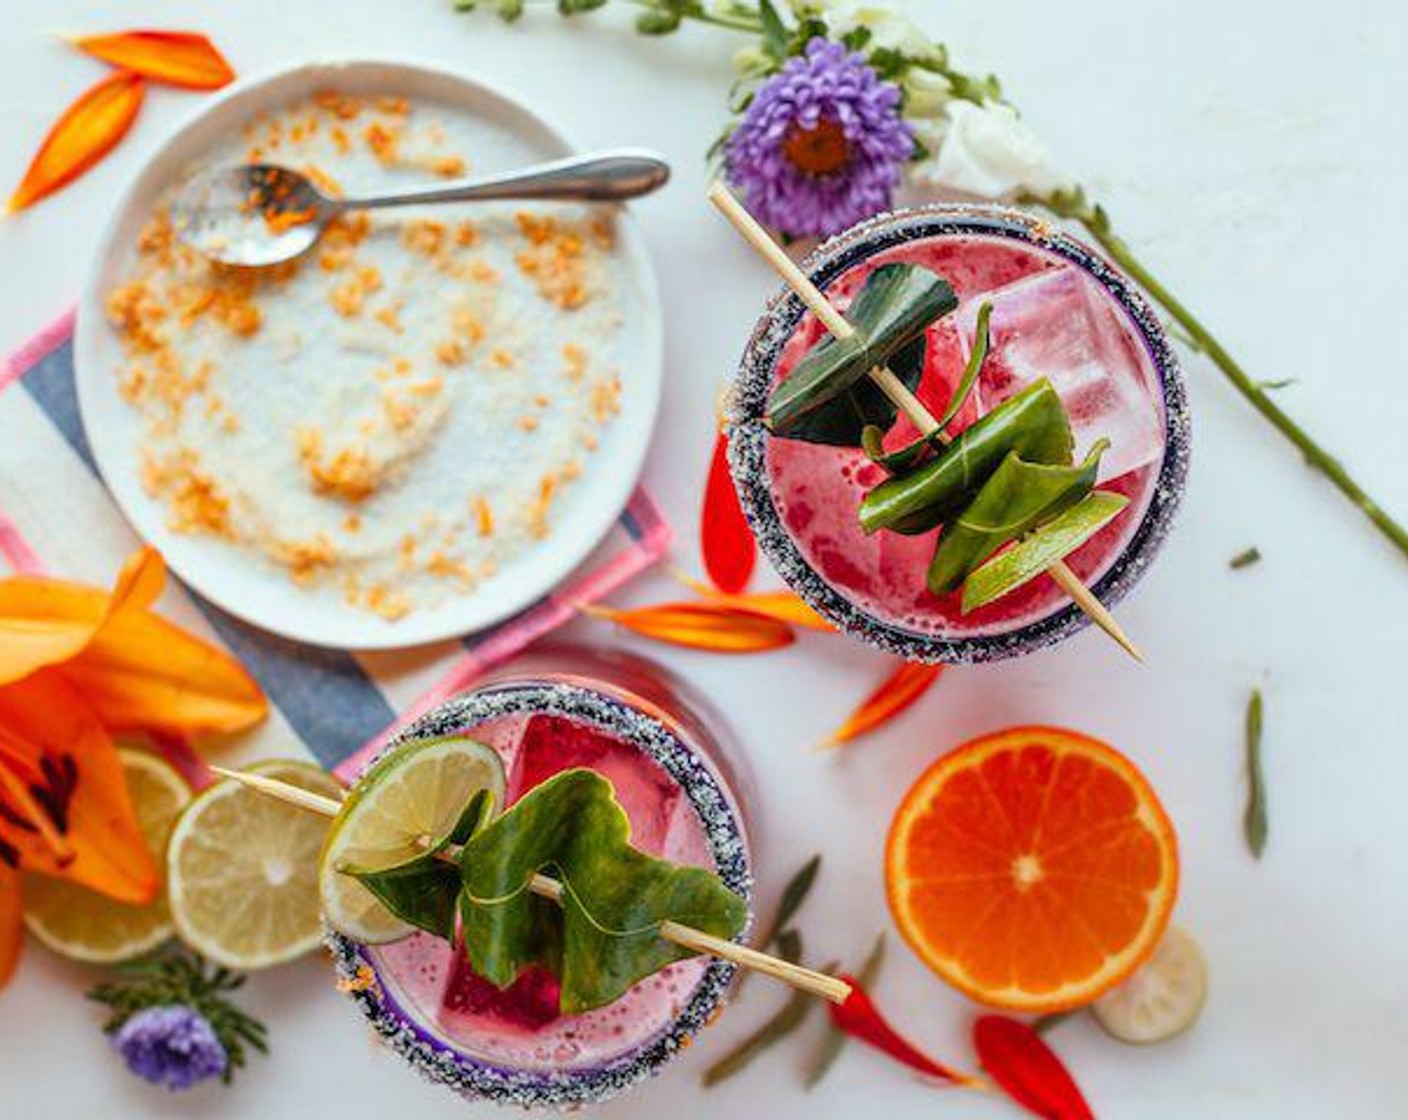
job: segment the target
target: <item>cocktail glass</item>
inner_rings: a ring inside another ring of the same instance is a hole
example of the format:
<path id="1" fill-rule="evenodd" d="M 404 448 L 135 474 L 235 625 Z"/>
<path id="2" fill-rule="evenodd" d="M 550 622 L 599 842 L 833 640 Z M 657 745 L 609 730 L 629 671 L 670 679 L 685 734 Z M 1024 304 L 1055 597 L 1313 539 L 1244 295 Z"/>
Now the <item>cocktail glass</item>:
<path id="1" fill-rule="evenodd" d="M 1099 486 L 1130 497 L 1124 511 L 1066 559 L 1070 567 L 1109 606 L 1118 601 L 1140 577 L 1163 541 L 1185 486 L 1190 437 L 1184 377 L 1157 317 L 1132 283 L 1086 245 L 1027 214 L 998 207 L 934 205 L 878 216 L 823 243 L 802 266 L 843 313 L 871 269 L 888 262 L 915 262 L 947 278 L 960 300 L 959 310 L 930 327 L 927 359 L 918 397 L 936 414 L 943 410 L 968 358 L 978 306 L 991 301 L 990 350 L 977 386 L 949 430 L 953 435 L 1033 380 L 1048 377 L 1070 415 L 1078 458 L 1102 435 L 1112 443 L 1101 463 Z M 971 664 L 1022 655 L 1065 639 L 1088 621 L 1046 574 L 965 615 L 957 592 L 936 597 L 926 589 L 925 575 L 939 530 L 911 537 L 884 530 L 867 537 L 856 520 L 860 500 L 885 475 L 861 450 L 772 437 L 764 421 L 770 391 L 826 332 L 794 294 L 787 290 L 772 300 L 749 340 L 731 393 L 729 459 L 745 513 L 765 554 L 788 585 L 839 629 L 891 653 L 916 661 Z M 903 415 L 885 440 L 890 449 L 918 437 Z"/>
<path id="2" fill-rule="evenodd" d="M 494 747 L 505 761 L 509 803 L 560 770 L 584 765 L 608 777 L 631 821 L 632 845 L 674 861 L 709 867 L 733 890 L 751 902 L 751 849 L 746 804 L 752 782 L 717 713 L 658 665 L 632 656 L 571 646 L 547 646 L 414 721 L 391 744 L 463 734 Z M 648 977 L 612 1005 L 575 1017 L 557 1013 L 557 980 L 546 972 L 531 970 L 503 992 L 473 974 L 460 951 L 447 941 L 419 932 L 391 944 L 370 947 L 331 931 L 328 938 L 342 985 L 392 1048 L 428 1078 L 470 1097 L 530 1107 L 569 1107 L 602 1101 L 658 1071 L 718 1014 L 734 967 L 722 960 L 695 956 Z"/>

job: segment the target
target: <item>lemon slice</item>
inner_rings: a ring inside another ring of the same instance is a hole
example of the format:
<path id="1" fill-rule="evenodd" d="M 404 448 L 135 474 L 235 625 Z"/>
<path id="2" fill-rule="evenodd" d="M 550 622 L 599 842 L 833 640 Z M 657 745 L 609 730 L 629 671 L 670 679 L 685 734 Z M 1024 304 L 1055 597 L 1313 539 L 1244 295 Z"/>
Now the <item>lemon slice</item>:
<path id="1" fill-rule="evenodd" d="M 207 787 L 187 808 L 173 829 L 167 853 L 168 895 L 176 931 L 189 946 L 220 965 L 246 971 L 287 962 L 315 948 L 321 940 L 317 890 L 317 854 L 327 829 L 326 819 L 226 779 Z M 261 763 L 248 769 L 328 797 L 339 797 L 342 789 L 336 779 L 311 763 L 290 760 Z"/>
<path id="2" fill-rule="evenodd" d="M 320 862 L 319 889 L 324 917 L 333 928 L 358 941 L 377 945 L 409 935 L 413 927 L 389 913 L 362 884 L 337 869 L 348 864 L 374 870 L 398 864 L 421 853 L 427 845 L 447 836 L 476 792 L 489 790 L 497 807 L 503 807 L 506 780 L 502 762 L 495 749 L 464 737 L 411 741 L 387 752 L 354 785 L 327 835 Z"/>
<path id="3" fill-rule="evenodd" d="M 91 963 L 111 963 L 125 960 L 156 948 L 170 937 L 174 929 L 164 890 L 152 903 L 137 905 L 119 902 L 94 891 L 57 878 L 31 873 L 23 877 L 24 920 L 30 932 L 46 946 L 66 957 Z M 118 751 L 131 801 L 148 848 L 160 861 L 175 819 L 194 794 L 180 773 L 161 757 L 144 750 L 120 747 Z"/>
<path id="4" fill-rule="evenodd" d="M 1136 1044 L 1151 1044 L 1166 1040 L 1189 1029 L 1198 1018 L 1206 998 L 1208 983 L 1207 965 L 1198 944 L 1188 932 L 1170 926 L 1152 956 L 1123 983 L 1090 1005 L 1092 1014 L 1105 1031 L 1120 1041 Z"/>

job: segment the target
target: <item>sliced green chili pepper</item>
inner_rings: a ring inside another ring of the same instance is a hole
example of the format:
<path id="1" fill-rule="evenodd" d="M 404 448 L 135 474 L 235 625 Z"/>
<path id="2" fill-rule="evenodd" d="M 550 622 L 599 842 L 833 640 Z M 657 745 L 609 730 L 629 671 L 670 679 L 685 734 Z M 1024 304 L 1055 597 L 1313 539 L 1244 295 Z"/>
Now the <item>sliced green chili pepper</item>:
<path id="1" fill-rule="evenodd" d="M 1007 400 L 965 429 L 937 459 L 906 475 L 885 481 L 868 493 L 860 505 L 860 525 L 869 534 L 883 528 L 912 533 L 926 532 L 962 511 L 1010 451 L 1015 451 L 1027 462 L 1068 466 L 1072 455 L 1073 439 L 1068 419 L 1059 397 L 1047 379 L 1041 379 Z"/>
<path id="2" fill-rule="evenodd" d="M 1094 488 L 1100 457 L 1109 445 L 1108 439 L 1100 439 L 1092 446 L 1083 463 L 1072 467 L 1026 462 L 1015 451 L 1008 454 L 964 511 L 945 524 L 927 574 L 927 585 L 932 594 L 945 594 L 959 587 L 967 576 L 1003 545 L 1020 538 L 1082 500 Z"/>

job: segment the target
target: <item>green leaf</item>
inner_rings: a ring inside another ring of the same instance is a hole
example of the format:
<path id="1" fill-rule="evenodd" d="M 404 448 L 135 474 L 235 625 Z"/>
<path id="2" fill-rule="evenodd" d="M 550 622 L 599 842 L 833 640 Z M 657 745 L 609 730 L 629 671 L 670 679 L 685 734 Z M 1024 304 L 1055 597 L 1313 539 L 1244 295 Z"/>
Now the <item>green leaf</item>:
<path id="1" fill-rule="evenodd" d="M 869 534 L 883 528 L 909 533 L 927 532 L 964 508 L 1009 453 L 1016 451 L 1026 462 L 1065 465 L 1070 462 L 1074 442 L 1064 407 L 1048 380 L 1042 378 L 996 407 L 958 435 L 939 457 L 908 474 L 885 481 L 869 492 L 860 505 L 859 515 L 862 528 Z"/>
<path id="2" fill-rule="evenodd" d="M 993 601 L 1045 571 L 1053 564 L 1078 548 L 1126 507 L 1129 499 L 1122 495 L 1095 490 L 1080 502 L 975 570 L 965 581 L 961 609 L 966 613 Z"/>
<path id="3" fill-rule="evenodd" d="M 814 1088 L 828 1073 L 844 1048 L 849 1036 L 828 1020 L 826 1033 L 808 1065 L 804 1078 L 804 1085 L 807 1090 Z M 870 952 L 855 975 L 865 990 L 871 990 L 877 977 L 885 956 L 886 936 L 883 931 L 878 934 Z"/>
<path id="4" fill-rule="evenodd" d="M 1244 818 L 1244 834 L 1247 846 L 1254 858 L 1260 859 L 1265 849 L 1269 829 L 1266 792 L 1261 753 L 1263 726 L 1263 700 L 1259 689 L 1253 689 L 1246 711 L 1245 722 L 1245 746 L 1248 792 Z"/>
<path id="5" fill-rule="evenodd" d="M 454 940 L 456 907 L 461 884 L 458 866 L 441 857 L 449 846 L 465 844 L 487 821 L 494 811 L 493 797 L 489 790 L 479 790 L 465 808 L 452 831 L 415 858 L 390 867 L 375 869 L 346 865 L 338 870 L 357 879 L 389 910 L 398 918 L 446 940 Z"/>
<path id="6" fill-rule="evenodd" d="M 700 1081 L 706 1089 L 715 1086 L 743 1070 L 765 1051 L 797 1030 L 818 1002 L 815 996 L 795 988 L 781 1008 L 704 1071 Z M 799 931 L 788 929 L 779 934 L 779 956 L 793 963 L 802 963 L 802 941 Z M 833 974 L 838 964 L 833 961 L 823 966 L 823 971 Z"/>
<path id="7" fill-rule="evenodd" d="M 980 305 L 975 326 L 974 336 L 968 361 L 959 383 L 944 412 L 938 419 L 939 429 L 945 428 L 957 414 L 973 390 L 990 347 L 989 323 L 992 311 L 992 304 L 985 302 Z"/>
<path id="8" fill-rule="evenodd" d="M 937 420 L 937 429 L 929 435 L 920 437 L 904 447 L 889 453 L 883 451 L 884 430 L 874 425 L 867 426 L 862 432 L 861 445 L 869 458 L 893 476 L 908 473 L 931 458 L 948 443 L 944 431 L 972 392 L 989 348 L 988 325 L 992 306 L 985 302 L 979 310 L 972 349 L 962 377 L 942 415 Z"/>
<path id="9" fill-rule="evenodd" d="M 764 49 L 779 63 L 786 59 L 789 53 L 790 36 L 772 0 L 760 0 L 759 13 L 761 17 Z"/>
<path id="10" fill-rule="evenodd" d="M 658 859 L 629 846 L 630 824 L 608 780 L 585 768 L 558 773 L 526 794 L 512 809 L 475 834 L 462 849 L 460 912 L 466 951 L 474 971 L 499 987 L 508 986 L 528 964 L 542 964 L 561 977 L 563 1013 L 576 1014 L 613 1002 L 639 980 L 693 953 L 657 936 L 662 923 L 670 919 L 726 939 L 738 935 L 746 921 L 746 905 L 711 872 Z M 528 891 L 535 872 L 551 874 L 564 884 L 560 909 Z"/>
<path id="11" fill-rule="evenodd" d="M 1081 501 L 1094 487 L 1100 458 L 1110 442 L 1102 438 L 1093 445 L 1083 462 L 1075 467 L 1025 462 L 1016 452 L 1010 452 L 968 506 L 958 516 L 945 524 L 927 575 L 927 586 L 933 595 L 949 593 L 961 585 L 966 577 L 1004 544 L 1020 538 Z"/>
<path id="12" fill-rule="evenodd" d="M 1229 567 L 1235 570 L 1250 566 L 1260 561 L 1261 555 L 1258 549 L 1254 546 L 1246 549 L 1231 558 L 1228 563 Z"/>
<path id="13" fill-rule="evenodd" d="M 681 16 L 677 11 L 652 9 L 641 13 L 637 18 L 635 24 L 636 29 L 639 33 L 647 35 L 660 35 L 672 33 L 678 29 L 681 23 Z"/>
<path id="14" fill-rule="evenodd" d="M 907 263 L 885 264 L 870 273 L 846 316 L 856 332 L 845 339 L 827 338 L 819 342 L 772 392 L 767 420 L 775 436 L 859 447 L 863 428 L 869 423 L 886 429 L 895 421 L 896 408 L 867 377 L 872 368 L 888 365 L 913 390 L 923 370 L 925 328 L 958 305 L 949 283 L 928 270 Z"/>

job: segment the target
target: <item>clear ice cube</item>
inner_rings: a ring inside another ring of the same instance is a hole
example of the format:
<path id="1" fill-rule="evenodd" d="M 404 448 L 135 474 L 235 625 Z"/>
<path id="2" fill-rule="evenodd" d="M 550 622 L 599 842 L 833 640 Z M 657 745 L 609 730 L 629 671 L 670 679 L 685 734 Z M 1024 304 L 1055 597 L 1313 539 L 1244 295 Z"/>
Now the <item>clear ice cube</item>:
<path id="1" fill-rule="evenodd" d="M 1066 266 L 1032 276 L 967 300 L 958 312 L 965 355 L 974 332 L 979 308 L 984 301 L 991 302 L 990 349 L 975 393 L 981 414 L 1043 376 L 1049 379 L 1067 408 L 1075 437 L 1077 462 L 1100 436 L 1112 441 L 1101 462 L 1100 481 L 1107 481 L 1159 460 L 1164 448 L 1162 412 L 1153 365 L 1109 294 L 1079 267 Z"/>
<path id="2" fill-rule="evenodd" d="M 676 805 L 683 797 L 680 787 L 655 763 L 636 748 L 573 720 L 552 715 L 531 716 L 521 738 L 515 768 L 510 772 L 508 796 L 511 803 L 554 774 L 579 766 L 598 772 L 612 783 L 617 798 L 630 820 L 632 845 L 657 855 L 665 847 Z"/>

